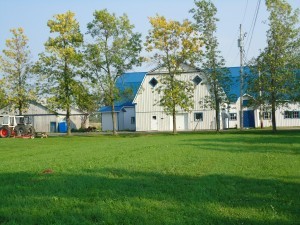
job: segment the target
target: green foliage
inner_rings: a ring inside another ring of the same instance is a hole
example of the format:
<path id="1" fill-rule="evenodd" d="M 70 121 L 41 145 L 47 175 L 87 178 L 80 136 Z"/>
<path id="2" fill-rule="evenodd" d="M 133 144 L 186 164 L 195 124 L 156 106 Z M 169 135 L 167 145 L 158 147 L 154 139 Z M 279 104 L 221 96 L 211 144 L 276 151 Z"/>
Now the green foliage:
<path id="1" fill-rule="evenodd" d="M 229 72 L 227 68 L 225 68 L 225 62 L 218 49 L 219 44 L 217 40 L 216 34 L 217 28 L 216 24 L 218 20 L 216 17 L 217 9 L 211 1 L 202 0 L 200 1 L 195 1 L 196 7 L 195 9 L 190 10 L 195 20 L 195 25 L 197 29 L 202 35 L 203 40 L 205 45 L 205 50 L 202 58 L 201 59 L 202 71 L 205 76 L 205 82 L 209 88 L 210 94 L 203 99 L 204 106 L 216 110 L 216 114 L 217 122 L 216 130 L 219 131 L 220 129 L 220 115 L 221 107 L 225 107 L 225 103 L 228 103 L 228 99 L 225 92 L 230 89 L 231 80 L 229 76 Z"/>
<path id="2" fill-rule="evenodd" d="M 79 25 L 75 18 L 75 14 L 69 11 L 64 14 L 56 14 L 53 19 L 48 21 L 47 25 L 50 29 L 50 33 L 57 34 L 52 37 L 51 36 L 45 44 L 45 53 L 41 53 L 39 56 L 39 60 L 35 66 L 35 72 L 40 75 L 40 89 L 42 93 L 47 99 L 48 106 L 55 109 L 59 108 L 66 111 L 66 118 L 68 125 L 68 135 L 71 131 L 70 120 L 70 110 L 71 106 L 77 106 L 85 109 L 84 104 L 90 100 L 85 98 L 90 97 L 87 93 L 88 91 L 82 84 L 83 81 L 79 75 L 81 74 L 82 59 L 82 55 L 79 50 L 83 43 L 83 36 L 80 32 Z"/>
<path id="3" fill-rule="evenodd" d="M 214 133 L 192 133 L 179 135 L 159 134 L 138 134 L 113 136 L 63 137 L 30 140 L 16 139 L 1 139 L 0 190 L 0 219 L 2 224 L 75 224 L 146 224 L 179 224 L 251 224 L 255 225 L 272 224 L 296 224 L 300 219 L 299 185 L 300 135 L 299 129 L 292 131 L 281 131 L 274 135 L 269 131 L 255 131 Z"/>
<path id="4" fill-rule="evenodd" d="M 21 114 L 26 110 L 30 101 L 35 99 L 36 95 L 34 89 L 29 82 L 30 77 L 31 79 L 30 71 L 31 67 L 30 56 L 30 52 L 28 44 L 28 39 L 21 27 L 16 29 L 10 29 L 13 37 L 10 39 L 6 40 L 6 48 L 3 52 L 3 56 L 0 56 L 0 70 L 3 74 L 3 78 L 1 86 L 1 97 L 6 99 L 6 103 L 10 105 L 14 110 L 18 110 L 18 113 Z"/>
<path id="5" fill-rule="evenodd" d="M 176 114 L 180 108 L 188 112 L 193 106 L 193 102 L 192 98 L 193 94 L 193 85 L 191 81 L 185 81 L 179 77 L 183 71 L 182 66 L 185 63 L 193 65 L 195 61 L 199 56 L 201 52 L 202 42 L 198 34 L 189 20 L 185 20 L 181 23 L 173 20 L 168 21 L 164 16 L 157 16 L 149 19 L 152 26 L 147 37 L 145 45 L 147 51 L 155 53 L 152 59 L 157 61 L 166 68 L 168 74 L 160 79 L 160 86 L 156 89 L 161 95 L 160 99 L 158 103 L 162 106 L 165 112 L 173 116 L 173 133 L 176 133 Z"/>
<path id="6" fill-rule="evenodd" d="M 114 110 L 114 105 L 116 101 L 120 100 L 120 99 L 124 93 L 120 93 L 120 91 L 115 85 L 116 80 L 125 72 L 129 70 L 134 66 L 139 66 L 143 59 L 139 56 L 142 49 L 141 42 L 141 34 L 133 32 L 134 26 L 130 22 L 126 14 L 122 16 L 118 17 L 114 14 L 109 13 L 107 10 L 94 11 L 94 13 L 94 20 L 87 25 L 88 31 L 87 33 L 90 34 L 94 41 L 94 43 L 85 46 L 85 63 L 87 76 L 93 81 L 95 92 L 102 96 L 102 101 L 104 104 L 112 107 L 113 128 L 113 132 L 116 133 L 116 120 Z"/>
<path id="7" fill-rule="evenodd" d="M 157 89 L 158 93 L 162 95 L 158 103 L 160 105 L 164 107 L 164 110 L 167 114 L 172 115 L 174 108 L 176 113 L 177 113 L 179 107 L 185 111 L 189 111 L 193 106 L 193 100 L 194 88 L 193 83 L 180 80 L 173 77 L 167 76 L 169 77 L 163 77 L 165 78 L 158 80 L 160 81 L 160 85 Z M 168 87 L 173 87 L 171 88 L 166 88 Z"/>
<path id="8" fill-rule="evenodd" d="M 3 83 L 4 83 L 2 79 L 0 79 L 0 109 L 1 109 L 7 106 L 8 102 L 7 101 L 7 97 L 5 91 L 3 87 Z"/>
<path id="9" fill-rule="evenodd" d="M 253 64 L 254 70 L 252 80 L 251 90 L 257 97 L 257 104 L 264 104 L 268 106 L 272 109 L 272 115 L 275 115 L 277 108 L 285 103 L 292 98 L 293 93 L 297 90 L 296 76 L 295 72 L 299 67 L 299 63 L 297 66 L 297 60 L 295 60 L 295 54 L 299 53 L 300 45 L 299 36 L 300 38 L 300 31 L 299 27 L 296 27 L 299 20 L 299 10 L 293 11 L 290 5 L 284 1 L 280 0 L 267 0 L 266 3 L 267 9 L 270 13 L 269 18 L 269 29 L 267 32 L 267 46 L 258 57 Z M 273 131 L 276 132 L 276 117 L 272 116 L 272 123 Z"/>

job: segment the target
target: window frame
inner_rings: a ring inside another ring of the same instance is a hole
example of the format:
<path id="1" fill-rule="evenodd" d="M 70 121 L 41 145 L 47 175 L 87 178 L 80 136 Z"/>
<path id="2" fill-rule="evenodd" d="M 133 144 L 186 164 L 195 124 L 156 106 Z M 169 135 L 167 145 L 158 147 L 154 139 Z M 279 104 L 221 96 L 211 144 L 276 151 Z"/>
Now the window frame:
<path id="1" fill-rule="evenodd" d="M 154 88 L 157 86 L 158 82 L 158 80 L 154 77 L 152 77 L 149 82 L 149 83 L 153 89 Z M 152 83 L 152 81 L 155 81 L 155 84 Z"/>
<path id="2" fill-rule="evenodd" d="M 201 84 L 202 81 L 202 78 L 199 75 L 197 75 L 193 78 L 193 80 L 192 80 L 195 86 L 199 85 L 199 84 Z M 200 80 L 200 81 L 199 80 Z M 199 81 L 199 82 L 198 82 Z"/>
<path id="3" fill-rule="evenodd" d="M 136 122 L 135 117 L 131 117 L 131 124 L 135 124 Z"/>
<path id="4" fill-rule="evenodd" d="M 194 112 L 194 122 L 204 121 L 203 120 L 203 112 Z M 198 119 L 196 119 L 197 115 L 200 115 L 200 118 Z"/>
<path id="5" fill-rule="evenodd" d="M 263 120 L 271 120 L 272 118 L 272 113 L 267 111 L 263 111 L 263 116 L 262 114 Z"/>
<path id="6" fill-rule="evenodd" d="M 230 115 L 230 119 L 229 117 L 230 121 L 237 121 L 237 113 L 236 112 L 234 113 L 229 113 Z M 233 117 L 233 115 L 234 115 L 234 116 Z"/>
<path id="7" fill-rule="evenodd" d="M 300 111 L 284 111 L 284 119 L 300 119 Z"/>

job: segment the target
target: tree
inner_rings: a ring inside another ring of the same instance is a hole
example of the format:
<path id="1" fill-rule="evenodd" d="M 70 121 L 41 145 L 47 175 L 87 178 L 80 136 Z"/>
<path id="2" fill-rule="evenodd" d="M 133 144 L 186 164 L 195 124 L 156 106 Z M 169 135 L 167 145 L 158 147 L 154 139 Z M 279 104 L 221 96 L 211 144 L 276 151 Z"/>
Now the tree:
<path id="1" fill-rule="evenodd" d="M 79 25 L 75 18 L 75 13 L 68 11 L 64 14 L 56 14 L 53 19 L 48 21 L 47 25 L 50 29 L 50 33 L 57 34 L 53 37 L 50 37 L 45 44 L 45 53 L 41 53 L 39 56 L 39 60 L 36 65 L 35 68 L 36 73 L 40 74 L 41 80 L 41 93 L 47 97 L 48 105 L 52 108 L 58 108 L 66 110 L 66 118 L 68 129 L 68 135 L 71 135 L 71 122 L 70 118 L 71 114 L 71 106 L 76 106 L 76 103 L 81 102 L 77 100 L 81 95 L 85 95 L 86 90 L 81 88 L 82 79 L 80 78 L 82 62 L 82 55 L 79 50 L 83 43 L 83 36 L 80 32 Z"/>
<path id="2" fill-rule="evenodd" d="M 269 18 L 269 29 L 267 32 L 267 46 L 255 60 L 252 81 L 251 86 L 251 90 L 256 97 L 258 103 L 263 103 L 270 106 L 272 115 L 272 126 L 273 132 L 276 132 L 276 120 L 275 113 L 278 107 L 286 104 L 288 99 L 292 96 L 295 90 L 296 78 L 295 70 L 296 72 L 294 52 L 299 52 L 299 28 L 296 28 L 299 12 L 297 9 L 295 12 L 289 4 L 282 0 L 266 0 L 267 9 L 270 13 Z M 261 90 L 261 94 L 257 94 L 260 92 Z"/>
<path id="3" fill-rule="evenodd" d="M 94 113 L 99 108 L 99 104 L 96 103 L 98 103 L 99 95 L 96 94 L 98 93 L 93 93 L 89 90 L 92 86 L 93 85 L 88 82 L 85 82 L 81 83 L 77 83 L 78 87 L 76 89 L 78 90 L 75 98 L 77 107 L 82 111 L 87 113 L 81 116 L 81 128 L 86 128 L 86 124 L 87 120 L 89 117 L 89 115 Z"/>
<path id="4" fill-rule="evenodd" d="M 154 51 L 156 52 L 152 58 L 152 59 L 157 60 L 167 69 L 167 75 L 162 77 L 160 80 L 160 86 L 156 89 L 161 96 L 158 104 L 163 107 L 166 114 L 173 116 L 173 133 L 176 133 L 176 115 L 180 107 L 183 111 L 188 111 L 193 107 L 193 103 L 192 99 L 193 95 L 193 86 L 191 81 L 185 81 L 179 78 L 179 77 L 182 72 L 182 64 L 187 63 L 193 65 L 201 52 L 202 42 L 200 39 L 199 35 L 194 28 L 190 21 L 185 20 L 181 23 L 177 21 L 169 20 L 169 21 L 164 17 L 158 15 L 149 19 L 152 26 L 146 39 L 146 50 L 150 52 Z"/>
<path id="5" fill-rule="evenodd" d="M 198 31 L 202 33 L 205 46 L 205 51 L 201 60 L 202 64 L 202 68 L 206 78 L 206 84 L 209 86 L 210 96 L 206 96 L 204 100 L 205 105 L 215 110 L 216 126 L 216 130 L 219 131 L 220 129 L 220 116 L 221 108 L 228 100 L 225 91 L 229 90 L 231 81 L 228 69 L 225 68 L 225 62 L 218 49 L 219 44 L 217 40 L 216 34 L 217 28 L 216 24 L 218 20 L 216 17 L 217 9 L 211 1 L 202 0 L 200 1 L 195 1 L 196 7 L 198 8 L 190 10 L 195 20 L 195 26 L 197 27 Z"/>
<path id="6" fill-rule="evenodd" d="M 3 88 L 3 81 L 4 80 L 0 79 L 0 109 L 5 108 L 3 107 L 7 106 L 7 97 L 4 89 Z"/>
<path id="7" fill-rule="evenodd" d="M 35 99 L 35 92 L 29 82 L 31 77 L 30 72 L 31 67 L 30 56 L 30 52 L 28 44 L 28 39 L 21 27 L 16 29 L 11 29 L 12 37 L 11 39 L 6 40 L 6 48 L 3 52 L 3 57 L 0 56 L 0 69 L 3 73 L 4 77 L 2 83 L 1 88 L 5 93 L 5 98 L 7 98 L 7 102 L 14 110 L 18 110 L 18 112 L 21 116 L 27 108 L 30 101 Z"/>
<path id="8" fill-rule="evenodd" d="M 133 32 L 134 26 L 130 22 L 126 14 L 125 15 L 118 17 L 114 14 L 109 13 L 107 10 L 94 11 L 94 20 L 87 25 L 88 31 L 87 33 L 91 35 L 94 41 L 94 43 L 86 45 L 85 52 L 86 70 L 90 75 L 95 85 L 100 88 L 99 92 L 101 92 L 104 104 L 112 107 L 113 134 L 116 135 L 116 126 L 115 103 L 120 99 L 122 94 L 115 84 L 117 79 L 126 71 L 131 69 L 135 66 L 139 66 L 143 59 L 139 56 L 142 49 L 141 40 L 141 34 Z"/>
<path id="9" fill-rule="evenodd" d="M 295 49 L 295 53 L 293 57 L 294 61 L 294 63 L 293 63 L 296 73 L 296 82 L 294 86 L 295 88 L 293 98 L 294 102 L 297 102 L 300 106 L 300 47 L 298 47 L 296 51 Z M 299 35 L 298 42 L 297 46 L 300 46 L 300 37 Z"/>

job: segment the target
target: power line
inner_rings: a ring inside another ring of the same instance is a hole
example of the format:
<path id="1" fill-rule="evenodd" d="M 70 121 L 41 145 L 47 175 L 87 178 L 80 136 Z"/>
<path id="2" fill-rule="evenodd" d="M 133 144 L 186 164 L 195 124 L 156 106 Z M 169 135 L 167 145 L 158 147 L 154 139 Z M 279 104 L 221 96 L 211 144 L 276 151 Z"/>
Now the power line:
<path id="1" fill-rule="evenodd" d="M 248 6 L 248 0 L 247 0 L 246 5 L 244 12 L 243 19 L 242 18 L 242 23 L 240 24 L 243 24 L 245 19 L 246 14 Z"/>
<path id="2" fill-rule="evenodd" d="M 229 57 L 233 47 L 236 42 L 236 38 L 235 40 L 234 38 L 230 46 L 229 50 L 228 50 L 225 58 L 228 58 Z M 239 30 L 237 30 L 235 37 L 238 36 Z"/>
<path id="3" fill-rule="evenodd" d="M 251 32 L 250 39 L 247 50 L 246 55 L 246 59 L 248 55 L 248 54 L 251 44 L 253 36 L 254 31 L 256 24 L 257 19 L 260 6 L 261 0 L 258 0 L 255 12 L 253 19 L 252 25 L 253 25 L 250 29 L 250 34 Z M 251 29 L 252 27 L 252 31 Z"/>
<path id="4" fill-rule="evenodd" d="M 231 52 L 233 47 L 236 42 L 236 39 L 234 38 L 232 41 L 231 45 L 230 46 L 229 50 L 228 50 L 225 58 L 228 58 Z M 248 0 L 246 2 L 246 6 L 245 6 L 242 20 L 241 24 L 243 24 L 245 19 L 248 7 Z M 234 58 L 234 60 L 231 60 L 231 63 L 234 63 L 236 60 L 239 54 L 239 52 L 237 52 L 237 54 Z M 237 30 L 237 32 L 235 36 L 236 37 L 237 35 L 238 37 L 239 31 L 240 30 Z"/>

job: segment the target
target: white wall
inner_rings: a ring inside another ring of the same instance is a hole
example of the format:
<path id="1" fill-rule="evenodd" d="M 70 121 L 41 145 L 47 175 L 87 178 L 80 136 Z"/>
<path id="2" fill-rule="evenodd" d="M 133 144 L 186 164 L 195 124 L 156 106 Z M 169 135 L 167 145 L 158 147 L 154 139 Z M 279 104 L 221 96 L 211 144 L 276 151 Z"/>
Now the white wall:
<path id="1" fill-rule="evenodd" d="M 299 104 L 295 104 L 291 103 L 286 106 L 281 107 L 277 109 L 275 114 L 276 120 L 276 126 L 279 127 L 289 127 L 300 126 L 300 118 L 284 118 L 284 111 L 300 111 L 300 106 Z M 271 127 L 272 125 L 272 121 L 267 119 L 268 120 L 263 120 L 263 126 L 266 127 Z M 259 127 L 260 127 L 259 113 L 259 110 L 257 110 L 258 122 L 257 120 L 256 126 Z"/>
<path id="2" fill-rule="evenodd" d="M 102 113 L 102 122 L 101 120 L 102 124 L 102 131 L 112 131 L 113 129 L 112 117 L 111 112 L 107 112 L 109 113 Z M 119 126 L 118 121 L 118 113 L 115 113 L 116 115 L 117 120 L 116 121 L 117 124 L 116 125 L 117 130 Z"/>
<path id="3" fill-rule="evenodd" d="M 135 108 L 133 107 L 125 107 L 126 112 L 123 112 L 123 130 L 129 130 L 134 131 L 136 128 L 136 123 L 131 124 L 131 117 L 136 117 L 135 114 Z"/>
<path id="4" fill-rule="evenodd" d="M 172 130 L 172 126 L 173 126 L 171 117 L 165 114 L 162 107 L 157 104 L 161 96 L 158 94 L 157 89 L 160 84 L 160 80 L 161 76 L 166 76 L 166 74 L 158 73 L 164 71 L 160 67 L 159 71 L 155 71 L 150 73 L 146 75 L 142 84 L 134 101 L 136 104 L 136 131 L 151 131 L 151 120 L 152 116 L 157 116 L 158 120 L 158 131 L 167 131 Z M 186 130 L 190 130 L 211 129 L 215 129 L 215 111 L 205 109 L 202 103 L 204 99 L 204 97 L 210 95 L 207 87 L 204 83 L 205 77 L 201 74 L 195 70 L 189 73 L 184 73 L 177 76 L 177 78 L 186 81 L 192 81 L 197 75 L 202 78 L 202 82 L 195 87 L 193 98 L 194 106 L 192 112 L 185 112 L 179 109 L 178 110 L 178 114 L 185 114 L 185 124 Z M 194 121 L 194 112 L 203 112 L 203 121 Z M 152 78 L 155 78 L 159 83 L 153 88 L 149 83 Z M 189 70 L 192 68 L 187 68 L 185 69 Z"/>
<path id="5" fill-rule="evenodd" d="M 284 118 L 284 111 L 300 111 L 300 105 L 291 103 L 289 104 L 281 107 L 277 109 L 275 114 L 276 120 L 276 126 L 279 127 L 289 127 L 300 126 L 300 119 L 295 118 L 293 119 L 288 118 Z M 231 103 L 230 113 L 232 113 L 236 112 L 237 114 L 237 120 L 235 121 L 229 121 L 230 127 L 230 128 L 234 128 L 236 124 L 239 129 L 240 125 L 240 120 L 239 111 L 240 107 L 239 104 L 239 100 L 235 103 Z M 256 129 L 261 127 L 260 120 L 260 115 L 259 117 L 260 110 L 258 109 L 254 109 L 255 125 Z M 272 123 L 271 119 L 263 119 L 263 127 L 271 127 Z M 251 108 L 245 108 L 247 107 L 243 108 L 244 111 L 249 110 L 254 110 Z"/>

